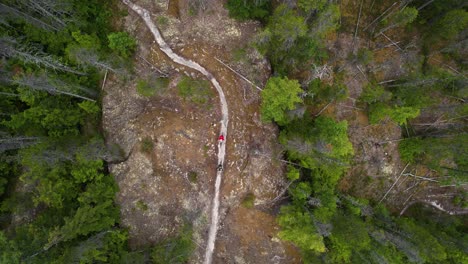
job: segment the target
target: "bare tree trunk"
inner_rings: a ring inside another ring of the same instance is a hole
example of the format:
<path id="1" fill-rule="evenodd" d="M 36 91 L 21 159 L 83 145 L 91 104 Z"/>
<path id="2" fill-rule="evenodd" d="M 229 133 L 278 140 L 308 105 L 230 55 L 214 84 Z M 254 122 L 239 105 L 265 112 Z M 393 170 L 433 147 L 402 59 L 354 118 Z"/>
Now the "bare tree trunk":
<path id="1" fill-rule="evenodd" d="M 7 37 L 0 37 L 0 55 L 8 57 L 14 57 L 18 58 L 22 60 L 26 63 L 30 63 L 34 64 L 55 70 L 64 71 L 80 75 L 86 75 L 79 71 L 73 69 L 52 58 L 52 56 L 46 54 L 39 50 L 29 47 L 22 46 L 14 39 Z"/>
<path id="2" fill-rule="evenodd" d="M 236 71 L 232 68 L 217 58 L 214 58 L 223 65 L 225 66 L 232 71 L 242 78 L 242 79 L 246 81 L 257 89 L 261 91 L 262 91 L 262 89 L 249 80 L 241 74 Z"/>
<path id="3" fill-rule="evenodd" d="M 408 166 L 409 166 L 409 163 L 407 163 L 407 164 L 402 171 L 393 184 L 384 195 L 381 199 L 378 204 L 380 204 L 384 199 L 385 201 L 385 199 L 391 190 L 392 190 L 399 180 Z"/>
<path id="4" fill-rule="evenodd" d="M 382 32 L 380 33 L 378 34 L 380 34 L 386 38 L 388 40 L 394 45 L 401 51 L 403 51 L 403 49 L 401 49 L 401 47 L 391 39 Z"/>
<path id="5" fill-rule="evenodd" d="M 4 92 L 0 92 L 0 95 L 11 96 L 18 97 L 21 95 L 17 94 Z"/>
<path id="6" fill-rule="evenodd" d="M 110 71 L 116 74 L 122 75 L 126 75 L 127 74 L 126 70 L 122 67 L 114 67 L 110 61 L 102 60 L 100 59 L 98 54 L 96 50 L 81 48 L 77 48 L 79 49 L 76 49 L 71 52 L 74 57 L 81 65 L 86 64 L 88 64 L 94 67 L 108 71 Z"/>
<path id="7" fill-rule="evenodd" d="M 428 1 L 416 9 L 419 11 L 421 10 L 436 0 L 430 0 Z"/>
<path id="8" fill-rule="evenodd" d="M 19 137 L 14 137 L 0 138 L 0 153 L 4 152 L 4 151 L 23 148 L 38 143 L 39 139 L 39 137 L 27 137 L 17 136 Z"/>
<path id="9" fill-rule="evenodd" d="M 382 13 L 374 20 L 367 26 L 363 29 L 365 31 L 366 30 L 372 25 L 376 22 L 389 11 L 398 3 L 396 2 L 393 3 L 393 4 Z"/>
<path id="10" fill-rule="evenodd" d="M 67 95 L 89 101 L 96 102 L 96 100 L 86 97 L 73 93 L 62 90 L 57 87 L 58 86 L 65 87 L 69 85 L 63 82 L 51 80 L 48 76 L 44 75 L 38 76 L 30 75 L 26 75 L 18 79 L 11 81 L 16 84 L 25 86 L 31 89 L 36 90 L 48 92 L 50 94 L 62 94 Z"/>
<path id="11" fill-rule="evenodd" d="M 39 13 L 44 17 L 50 18 L 51 20 L 55 21 L 56 27 L 62 29 L 66 27 L 65 21 L 63 17 L 69 14 L 65 10 L 65 6 L 63 6 L 66 1 L 62 1 L 62 7 L 54 0 L 31 0 L 26 2 L 25 1 L 25 6 Z"/>
<path id="12" fill-rule="evenodd" d="M 354 43 L 356 39 L 358 32 L 359 24 L 361 16 L 362 8 L 364 0 L 361 0 L 359 11 L 358 17 L 355 30 L 353 41 L 353 45 L 354 47 Z"/>
<path id="13" fill-rule="evenodd" d="M 9 15 L 22 19 L 32 24 L 33 25 L 48 31 L 57 31 L 60 29 L 58 28 L 32 16 L 19 10 L 19 9 L 0 3 L 0 14 Z"/>

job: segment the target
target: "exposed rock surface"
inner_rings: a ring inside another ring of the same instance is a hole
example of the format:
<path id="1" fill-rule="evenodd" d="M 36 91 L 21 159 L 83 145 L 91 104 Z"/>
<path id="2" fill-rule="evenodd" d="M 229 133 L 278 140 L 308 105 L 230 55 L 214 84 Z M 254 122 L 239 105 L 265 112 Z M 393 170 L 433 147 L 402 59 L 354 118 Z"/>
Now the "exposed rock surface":
<path id="1" fill-rule="evenodd" d="M 118 143 L 129 156 L 125 161 L 109 166 L 119 185 L 118 201 L 121 207 L 122 225 L 129 228 L 131 246 L 138 247 L 155 243 L 176 234 L 184 223 L 189 222 L 194 226 L 194 240 L 198 245 L 191 262 L 198 263 L 203 260 L 216 168 L 216 143 L 220 117 L 218 98 L 213 97 L 205 104 L 197 104 L 179 97 L 175 85 L 182 75 L 202 78 L 195 72 L 175 64 L 162 54 L 151 38 L 148 30 L 136 15 L 129 13 L 124 26 L 138 38 L 139 46 L 135 62 L 136 77 L 124 83 L 115 76 L 110 76 L 103 102 L 103 120 L 109 143 Z M 283 165 L 276 159 L 281 151 L 276 144 L 277 129 L 273 125 L 261 123 L 259 116 L 259 93 L 231 71 L 216 61 L 215 57 L 229 63 L 231 59 L 230 52 L 247 42 L 255 31 L 258 23 L 241 24 L 228 18 L 226 11 L 217 13 L 222 6 L 216 4 L 190 18 L 192 23 L 182 14 L 179 19 L 168 16 L 167 1 L 148 2 L 136 1 L 152 12 L 152 17 L 157 23 L 160 16 L 169 17 L 168 21 L 160 27 L 164 37 L 175 52 L 200 64 L 213 74 L 225 91 L 230 111 L 229 136 L 224 177 L 221 188 L 220 227 L 214 255 L 214 263 L 292 263 L 299 261 L 297 252 L 276 237 L 278 228 L 273 211 L 259 205 L 275 198 L 286 184 L 283 174 Z M 168 92 L 149 98 L 143 98 L 135 92 L 135 82 L 157 71 L 152 70 L 148 63 L 138 59 L 140 56 L 163 71 L 170 72 L 171 82 Z M 243 67 L 238 70 L 247 76 L 249 72 L 255 72 L 258 82 L 264 82 L 268 76 L 269 69 L 263 58 L 252 61 L 239 62 Z M 218 38 L 213 40 L 196 26 L 208 23 L 224 30 L 217 31 Z M 249 192 L 255 195 L 255 207 L 248 209 L 241 205 L 241 201 Z M 149 152 L 142 152 L 144 141 L 149 138 L 154 144 Z M 256 229 L 255 235 L 249 236 L 244 231 Z M 186 2 L 179 1 L 180 10 L 184 10 Z M 226 24 L 233 30 L 224 31 Z"/>

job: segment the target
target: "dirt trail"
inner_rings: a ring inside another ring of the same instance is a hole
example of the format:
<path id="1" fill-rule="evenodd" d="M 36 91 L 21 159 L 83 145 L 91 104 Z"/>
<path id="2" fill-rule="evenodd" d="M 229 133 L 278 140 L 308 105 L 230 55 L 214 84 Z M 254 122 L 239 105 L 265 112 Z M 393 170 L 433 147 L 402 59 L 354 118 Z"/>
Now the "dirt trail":
<path id="1" fill-rule="evenodd" d="M 172 60 L 177 63 L 193 69 L 201 73 L 208 78 L 216 89 L 219 95 L 221 106 L 222 118 L 220 122 L 221 123 L 220 134 L 224 135 L 225 140 L 218 143 L 218 165 L 224 166 L 226 141 L 227 136 L 228 116 L 228 108 L 226 99 L 223 91 L 219 83 L 210 72 L 197 63 L 184 58 L 173 52 L 169 45 L 165 42 L 156 26 L 152 20 L 149 12 L 145 9 L 127 0 L 123 0 L 121 1 L 129 7 L 141 17 L 154 36 L 161 50 Z M 205 255 L 205 263 L 210 264 L 212 260 L 219 218 L 219 193 L 223 172 L 223 170 L 218 170 L 217 173 L 215 185 L 215 195 L 213 199 L 213 205 L 211 215 L 211 221 L 207 245 Z"/>

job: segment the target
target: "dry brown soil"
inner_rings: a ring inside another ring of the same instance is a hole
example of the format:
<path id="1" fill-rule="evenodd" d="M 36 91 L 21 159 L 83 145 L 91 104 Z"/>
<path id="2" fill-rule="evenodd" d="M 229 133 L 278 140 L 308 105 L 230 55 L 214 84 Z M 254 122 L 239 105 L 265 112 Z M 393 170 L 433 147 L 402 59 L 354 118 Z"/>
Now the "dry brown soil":
<path id="1" fill-rule="evenodd" d="M 213 194 L 216 166 L 216 144 L 220 115 L 219 99 L 214 95 L 206 104 L 199 104 L 179 98 L 176 85 L 183 75 L 201 78 L 197 73 L 173 63 L 160 52 L 149 31 L 137 15 L 130 12 L 122 25 L 138 39 L 138 50 L 134 60 L 135 75 L 125 79 L 120 76 L 109 76 L 103 100 L 103 122 L 109 143 L 118 143 L 127 155 L 126 161 L 109 166 L 119 185 L 118 202 L 121 208 L 122 225 L 129 229 L 131 247 L 137 248 L 156 243 L 176 234 L 184 223 L 189 222 L 194 226 L 194 242 L 198 245 L 192 258 L 191 263 L 202 263 L 206 241 L 210 208 Z M 220 2 L 214 1 L 204 9 L 200 8 L 197 14 L 189 15 L 188 1 L 135 1 L 140 5 L 151 11 L 153 19 L 157 22 L 165 39 L 176 53 L 199 63 L 212 73 L 222 86 L 228 102 L 230 115 L 225 172 L 221 188 L 220 228 L 213 259 L 215 263 L 295 263 L 300 261 L 296 249 L 277 238 L 278 226 L 275 220 L 276 209 L 261 205 L 277 197 L 286 184 L 282 164 L 274 159 L 281 152 L 276 143 L 277 129 L 271 124 L 261 123 L 259 115 L 259 92 L 217 61 L 215 57 L 228 63 L 232 60 L 233 51 L 247 44 L 260 25 L 254 22 L 240 23 L 228 18 L 227 13 Z M 142 97 L 136 91 L 137 80 L 146 78 L 152 74 L 158 74 L 156 70 L 152 70 L 150 64 L 169 74 L 171 81 L 168 91 L 149 98 Z M 248 53 L 248 58 L 231 65 L 245 75 L 262 84 L 269 77 L 269 67 L 265 60 L 255 53 Z M 251 208 L 242 207 L 241 202 L 248 192 L 255 194 L 255 206 Z M 150 137 L 154 145 L 149 153 L 142 150 L 142 140 Z"/>

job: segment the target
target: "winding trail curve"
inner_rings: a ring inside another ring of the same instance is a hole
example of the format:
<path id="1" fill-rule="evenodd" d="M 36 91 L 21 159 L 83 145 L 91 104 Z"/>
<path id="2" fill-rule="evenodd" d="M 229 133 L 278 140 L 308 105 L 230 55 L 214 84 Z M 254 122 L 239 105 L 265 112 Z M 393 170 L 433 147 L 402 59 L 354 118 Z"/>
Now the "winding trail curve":
<path id="1" fill-rule="evenodd" d="M 219 95 L 221 106 L 222 117 L 220 123 L 221 123 L 220 134 L 224 135 L 225 139 L 224 141 L 218 143 L 218 165 L 224 166 L 226 140 L 227 138 L 228 114 L 228 105 L 222 88 L 214 76 L 203 67 L 195 62 L 184 58 L 173 52 L 169 45 L 164 40 L 158 29 L 151 19 L 149 11 L 135 4 L 128 0 L 121 0 L 125 4 L 140 16 L 144 21 L 152 33 L 161 50 L 172 60 L 177 63 L 193 69 L 201 73 L 208 78 L 216 89 Z M 205 255 L 205 264 L 210 264 L 212 260 L 219 218 L 219 193 L 223 172 L 223 170 L 217 170 L 217 173 L 215 185 L 215 195 L 213 199 L 211 215 L 211 222 L 209 230 L 208 240 Z"/>

